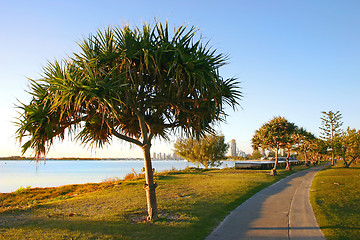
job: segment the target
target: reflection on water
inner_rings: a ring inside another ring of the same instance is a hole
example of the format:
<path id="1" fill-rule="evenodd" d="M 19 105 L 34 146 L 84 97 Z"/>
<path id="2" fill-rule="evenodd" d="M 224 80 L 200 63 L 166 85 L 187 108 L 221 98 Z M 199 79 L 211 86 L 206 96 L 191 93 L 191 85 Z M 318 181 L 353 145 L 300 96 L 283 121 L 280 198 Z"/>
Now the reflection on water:
<path id="1" fill-rule="evenodd" d="M 33 187 L 53 187 L 70 184 L 77 184 L 103 181 L 104 179 L 117 177 L 122 178 L 133 169 L 139 174 L 144 165 L 142 160 L 123 160 L 83 161 L 71 161 L 49 160 L 45 163 L 43 162 L 37 163 L 34 161 L 0 161 L 0 192 L 11 192 L 16 190 L 21 186 L 25 187 L 29 186 Z M 178 170 L 186 168 L 188 166 L 192 167 L 196 165 L 185 161 L 169 160 L 167 161 L 153 161 L 153 167 L 158 171 L 170 170 L 170 169 L 174 168 Z M 233 163 L 228 164 L 224 163 L 224 166 L 233 166 Z"/>

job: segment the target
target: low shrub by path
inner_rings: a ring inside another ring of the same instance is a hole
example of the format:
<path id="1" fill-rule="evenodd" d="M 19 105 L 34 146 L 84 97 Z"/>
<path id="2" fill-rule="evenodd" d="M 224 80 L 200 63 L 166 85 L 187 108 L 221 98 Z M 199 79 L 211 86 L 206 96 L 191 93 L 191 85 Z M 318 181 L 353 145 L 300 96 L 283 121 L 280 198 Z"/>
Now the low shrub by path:
<path id="1" fill-rule="evenodd" d="M 229 212 L 258 191 L 291 173 L 280 169 L 278 177 L 269 176 L 269 171 L 263 170 L 235 170 L 231 169 L 215 170 L 201 170 L 191 169 L 187 171 L 165 173 L 157 175 L 157 191 L 159 210 L 159 219 L 152 222 L 145 222 L 146 211 L 145 192 L 143 188 L 144 180 L 120 181 L 107 182 L 98 184 L 72 185 L 58 188 L 40 189 L 27 189 L 16 194 L 4 194 L 0 196 L 2 202 L 9 204 L 0 208 L 0 239 L 158 239 L 204 239 L 212 230 Z M 31 203 L 27 204 L 26 199 L 30 199 Z M 42 195 L 41 199 L 35 198 Z"/>
<path id="2" fill-rule="evenodd" d="M 360 233 L 360 190 L 359 186 L 360 182 L 360 165 L 354 165 L 349 168 L 343 168 L 343 163 L 338 161 L 337 165 L 330 167 L 319 172 L 315 177 L 312 186 L 310 197 L 311 203 L 320 227 L 322 230 L 327 240 L 359 239 Z"/>

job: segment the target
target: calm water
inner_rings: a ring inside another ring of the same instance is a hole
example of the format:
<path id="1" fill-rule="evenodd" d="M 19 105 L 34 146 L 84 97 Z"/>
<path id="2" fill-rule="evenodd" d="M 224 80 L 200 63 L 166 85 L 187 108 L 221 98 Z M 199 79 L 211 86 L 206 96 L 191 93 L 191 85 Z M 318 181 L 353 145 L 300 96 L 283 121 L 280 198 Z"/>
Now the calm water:
<path id="1" fill-rule="evenodd" d="M 115 177 L 122 178 L 133 169 L 139 174 L 144 165 L 143 160 L 123 160 L 83 161 L 71 161 L 49 160 L 45 163 L 43 162 L 37 163 L 33 161 L 0 161 L 0 192 L 11 192 L 16 190 L 21 187 L 25 187 L 29 186 L 34 187 L 53 187 L 71 184 L 77 184 L 95 182 L 100 182 L 108 178 L 113 178 Z M 178 170 L 186 168 L 188 166 L 193 167 L 194 165 L 186 161 L 168 160 L 162 161 L 153 161 L 153 167 L 158 171 L 169 170 L 173 168 Z M 223 167 L 229 166 L 233 167 L 234 163 L 224 161 Z"/>

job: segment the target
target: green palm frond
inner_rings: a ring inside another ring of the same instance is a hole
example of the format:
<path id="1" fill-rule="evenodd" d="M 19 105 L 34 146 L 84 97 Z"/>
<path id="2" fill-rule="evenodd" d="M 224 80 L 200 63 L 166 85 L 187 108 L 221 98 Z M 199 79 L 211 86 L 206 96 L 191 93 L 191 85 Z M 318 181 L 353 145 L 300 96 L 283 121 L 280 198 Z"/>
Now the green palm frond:
<path id="1" fill-rule="evenodd" d="M 228 57 L 218 53 L 207 42 L 203 44 L 201 38 L 197 38 L 197 27 L 183 25 L 170 31 L 167 21 L 164 25 L 158 20 L 154 25 L 145 24 L 140 28 L 136 27 L 132 29 L 127 25 L 100 30 L 79 43 L 80 51 L 68 59 L 47 64 L 44 68 L 43 78 L 36 81 L 30 80 L 30 93 L 34 100 L 28 105 L 22 105 L 19 109 L 23 112 L 19 118 L 17 135 L 20 140 L 26 137 L 31 139 L 24 144 L 24 149 L 33 148 L 39 154 L 44 154 L 55 137 L 63 138 L 66 128 L 71 134 L 80 128 L 76 139 L 86 144 L 101 147 L 110 142 L 115 131 L 126 139 L 132 138 L 137 145 L 154 137 L 166 138 L 171 130 L 178 131 L 190 136 L 203 136 L 207 133 L 213 133 L 214 125 L 219 121 L 224 121 L 226 117 L 224 106 L 228 105 L 235 109 L 243 95 L 235 78 L 223 79 L 219 73 L 219 68 L 227 63 Z"/>

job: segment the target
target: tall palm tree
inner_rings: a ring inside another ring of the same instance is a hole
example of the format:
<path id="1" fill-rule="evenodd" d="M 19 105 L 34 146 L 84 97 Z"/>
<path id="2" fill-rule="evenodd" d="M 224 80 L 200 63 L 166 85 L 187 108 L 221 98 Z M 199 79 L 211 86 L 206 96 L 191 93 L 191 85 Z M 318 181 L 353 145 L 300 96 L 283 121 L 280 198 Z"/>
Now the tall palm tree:
<path id="1" fill-rule="evenodd" d="M 45 155 L 55 138 L 63 139 L 67 132 L 76 134 L 76 139 L 85 144 L 100 147 L 110 143 L 113 137 L 127 141 L 142 148 L 144 154 L 147 203 L 149 220 L 157 217 L 157 207 L 155 189 L 157 185 L 154 181 L 150 153 L 151 142 L 155 137 L 166 138 L 171 133 L 179 131 L 186 135 L 199 137 L 212 132 L 214 123 L 225 120 L 224 106 L 229 105 L 235 110 L 242 96 L 236 78 L 224 79 L 219 75 L 219 68 L 226 64 L 227 57 L 211 49 L 207 43 L 203 44 L 201 39 L 196 38 L 197 28 L 182 25 L 171 33 L 167 23 L 164 25 L 158 20 L 154 26 L 145 24 L 140 28 L 136 27 L 132 29 L 128 26 L 109 28 L 90 36 L 78 44 L 82 50 L 66 60 L 49 63 L 44 69 L 43 77 L 38 80 L 31 80 L 32 87 L 30 93 L 33 97 L 30 103 L 21 105 L 22 112 L 18 122 L 17 135 L 20 141 L 27 138 L 22 147 L 24 152 L 30 148 L 34 150 L 37 157 Z"/>

